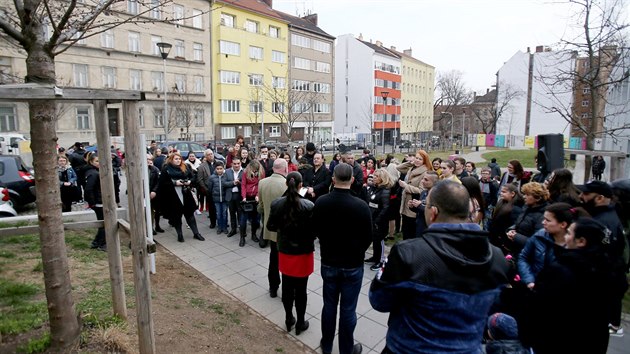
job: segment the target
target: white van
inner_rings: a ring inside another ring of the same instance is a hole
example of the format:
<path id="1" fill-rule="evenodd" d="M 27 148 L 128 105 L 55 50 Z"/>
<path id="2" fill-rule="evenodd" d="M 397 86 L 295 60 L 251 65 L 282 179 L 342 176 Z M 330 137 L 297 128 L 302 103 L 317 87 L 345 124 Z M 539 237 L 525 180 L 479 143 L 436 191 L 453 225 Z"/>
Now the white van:
<path id="1" fill-rule="evenodd" d="M 19 146 L 21 141 L 28 141 L 28 139 L 21 134 L 17 133 L 0 133 L 0 154 L 8 155 L 12 155 L 19 154 Z"/>

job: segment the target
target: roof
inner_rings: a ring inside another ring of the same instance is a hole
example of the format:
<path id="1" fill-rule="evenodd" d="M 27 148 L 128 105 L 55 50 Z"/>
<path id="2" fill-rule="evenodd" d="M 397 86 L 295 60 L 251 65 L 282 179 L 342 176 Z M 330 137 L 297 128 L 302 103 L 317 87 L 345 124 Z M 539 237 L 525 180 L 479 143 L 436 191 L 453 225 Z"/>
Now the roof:
<path id="1" fill-rule="evenodd" d="M 285 21 L 282 16 L 280 16 L 279 12 L 270 7 L 268 4 L 261 0 L 217 0 L 216 3 L 222 3 L 231 6 L 247 10 L 252 11 L 259 14 L 264 15 Z"/>
<path id="2" fill-rule="evenodd" d="M 496 89 L 492 89 L 484 95 L 478 96 L 476 96 L 473 103 L 492 103 L 496 102 L 497 94 L 497 93 Z"/>
<path id="3" fill-rule="evenodd" d="M 330 39 L 335 39 L 335 37 L 327 33 L 310 21 L 304 18 L 293 16 L 284 12 L 276 11 L 283 19 L 289 22 L 289 26 L 297 28 L 319 35 L 326 37 Z"/>
<path id="4" fill-rule="evenodd" d="M 376 52 L 380 54 L 393 57 L 398 59 L 402 57 L 399 54 L 392 51 L 382 46 L 376 45 L 376 44 L 357 39 L 360 42 L 372 49 Z"/>
<path id="5" fill-rule="evenodd" d="M 435 67 L 416 58 L 410 55 L 408 55 L 403 52 L 399 52 L 395 50 L 391 50 L 391 49 L 389 50 L 395 52 L 401 57 L 430 67 L 435 68 Z"/>

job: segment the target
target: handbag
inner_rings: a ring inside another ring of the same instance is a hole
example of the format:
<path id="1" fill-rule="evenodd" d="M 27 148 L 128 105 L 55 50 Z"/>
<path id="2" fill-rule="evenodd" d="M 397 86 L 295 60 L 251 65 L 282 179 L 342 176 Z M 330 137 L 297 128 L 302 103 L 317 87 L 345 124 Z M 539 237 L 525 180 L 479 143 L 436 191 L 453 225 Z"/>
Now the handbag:
<path id="1" fill-rule="evenodd" d="M 242 202 L 244 201 L 241 202 L 241 207 L 244 213 L 245 212 L 253 212 L 254 210 L 254 206 L 255 202 L 246 201 Z"/>

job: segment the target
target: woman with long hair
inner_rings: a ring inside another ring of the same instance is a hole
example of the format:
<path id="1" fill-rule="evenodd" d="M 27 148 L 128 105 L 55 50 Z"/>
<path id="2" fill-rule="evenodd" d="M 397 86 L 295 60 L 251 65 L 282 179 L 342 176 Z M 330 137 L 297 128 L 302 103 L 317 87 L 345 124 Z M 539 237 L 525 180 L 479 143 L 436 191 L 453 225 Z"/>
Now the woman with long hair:
<path id="1" fill-rule="evenodd" d="M 368 204 L 372 213 L 372 228 L 373 256 L 364 261 L 373 263 L 370 270 L 377 270 L 382 267 L 386 258 L 384 251 L 384 241 L 388 233 L 389 219 L 390 192 L 394 182 L 385 168 L 380 168 L 373 173 L 372 184 L 365 187 L 365 200 Z"/>
<path id="2" fill-rule="evenodd" d="M 85 157 L 87 164 L 84 169 L 85 183 L 85 192 L 84 194 L 85 200 L 90 208 L 94 211 L 98 220 L 104 220 L 103 206 L 102 201 L 99 168 L 100 168 L 99 157 L 93 152 L 86 152 Z M 91 244 L 91 249 L 97 249 L 101 251 L 106 251 L 106 237 L 104 227 L 99 227 L 96 235 Z"/>
<path id="3" fill-rule="evenodd" d="M 516 184 L 519 189 L 523 186 L 530 181 L 531 173 L 525 172 L 523 167 L 519 160 L 509 160 L 507 167 L 507 171 L 502 174 L 500 181 L 499 188 L 506 184 L 511 183 Z"/>
<path id="4" fill-rule="evenodd" d="M 183 161 L 182 156 L 179 152 L 173 152 L 166 160 L 164 169 L 159 178 L 158 194 L 160 198 L 161 215 L 165 218 L 169 220 L 169 224 L 175 228 L 179 242 L 184 242 L 182 230 L 182 216 L 184 216 L 188 225 L 193 233 L 193 238 L 204 242 L 205 238 L 199 233 L 194 215 L 197 206 L 192 191 L 192 173 Z"/>
<path id="5" fill-rule="evenodd" d="M 285 159 L 287 162 L 288 172 L 293 172 L 297 171 L 297 167 L 293 162 L 291 156 L 292 155 L 288 152 L 281 152 L 279 156 L 279 158 Z"/>
<path id="6" fill-rule="evenodd" d="M 401 197 L 402 195 L 400 210 L 402 221 L 401 227 L 403 235 L 403 239 L 415 238 L 416 222 L 416 214 L 410 210 L 409 202 L 414 195 L 418 195 L 422 192 L 421 181 L 426 171 L 433 171 L 433 166 L 426 151 L 420 149 L 412 159 L 397 166 L 398 171 L 405 174 L 405 179 L 398 182 L 402 190 Z"/>
<path id="7" fill-rule="evenodd" d="M 331 174 L 333 173 L 334 169 L 341 161 L 341 154 L 339 153 L 335 153 L 332 158 L 328 168 Z"/>
<path id="8" fill-rule="evenodd" d="M 488 230 L 490 234 L 490 242 L 497 247 L 499 247 L 506 255 L 509 251 L 505 245 L 507 238 L 506 233 L 509 227 L 513 225 L 522 211 L 519 205 L 521 204 L 521 197 L 516 186 L 512 184 L 504 185 L 500 190 L 498 202 L 493 211 L 491 221 L 490 219 Z"/>
<path id="9" fill-rule="evenodd" d="M 57 170 L 60 183 L 60 190 L 62 205 L 62 212 L 67 212 L 71 211 L 72 202 L 76 200 L 80 192 L 77 185 L 77 175 L 70 165 L 68 163 L 67 155 L 63 154 L 58 156 L 57 161 L 58 165 Z"/>
<path id="10" fill-rule="evenodd" d="M 290 332 L 294 324 L 296 336 L 309 328 L 309 323 L 305 318 L 307 299 L 307 288 L 308 278 L 314 269 L 314 242 L 315 238 L 311 217 L 314 204 L 310 201 L 300 196 L 299 192 L 302 187 L 302 176 L 297 172 L 290 172 L 286 178 L 287 191 L 282 197 L 272 202 L 270 214 L 266 226 L 268 230 L 277 232 L 277 238 L 279 269 L 282 274 L 282 300 L 285 311 L 285 319 L 286 329 Z M 297 321 L 292 312 L 294 302 L 295 304 Z"/>
<path id="11" fill-rule="evenodd" d="M 573 177 L 571 171 L 564 168 L 553 170 L 547 186 L 550 196 L 550 202 L 554 203 L 557 202 L 562 202 L 577 206 L 580 202 L 579 196 L 580 192 L 573 182 Z"/>
<path id="12" fill-rule="evenodd" d="M 238 142 L 234 144 L 234 146 L 229 148 L 228 153 L 226 157 L 226 169 L 231 168 L 232 166 L 232 160 L 235 158 L 240 157 L 240 150 L 241 146 Z"/>
<path id="13" fill-rule="evenodd" d="M 242 212 L 240 222 L 240 237 L 239 246 L 242 247 L 245 245 L 247 222 L 249 220 L 251 224 L 251 238 L 253 242 L 258 243 L 259 241 L 256 232 L 260 225 L 260 219 L 257 211 L 258 197 L 258 187 L 259 181 L 265 177 L 264 170 L 258 160 L 251 160 L 243 173 L 241 184 L 241 196 L 242 200 L 241 204 Z"/>
<path id="14" fill-rule="evenodd" d="M 238 153 L 241 160 L 241 164 L 242 168 L 246 168 L 248 164 L 252 161 L 252 157 L 250 156 L 248 148 L 244 146 L 242 146 L 239 151 L 239 153 Z"/>
<path id="15" fill-rule="evenodd" d="M 443 180 L 449 180 L 459 184 L 461 184 L 460 180 L 455 173 L 455 163 L 451 160 L 444 160 L 440 163 L 442 174 L 441 172 L 440 179 Z"/>
<path id="16" fill-rule="evenodd" d="M 305 150 L 304 146 L 301 145 L 297 147 L 296 150 L 294 158 L 294 164 L 298 165 L 300 160 L 305 154 Z"/>
<path id="17" fill-rule="evenodd" d="M 484 199 L 477 178 L 470 175 L 461 179 L 461 182 L 464 187 L 466 187 L 470 197 L 470 222 L 483 226 L 483 218 L 485 214 L 486 207 Z"/>

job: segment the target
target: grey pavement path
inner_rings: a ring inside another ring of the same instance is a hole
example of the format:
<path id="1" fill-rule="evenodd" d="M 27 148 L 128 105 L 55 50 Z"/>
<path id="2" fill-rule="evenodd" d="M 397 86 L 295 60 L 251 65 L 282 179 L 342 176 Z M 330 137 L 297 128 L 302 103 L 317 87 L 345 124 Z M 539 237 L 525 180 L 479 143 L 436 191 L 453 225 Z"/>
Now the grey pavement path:
<path id="1" fill-rule="evenodd" d="M 206 213 L 196 216 L 199 229 L 206 239 L 204 242 L 192 239 L 192 232 L 184 226 L 184 243 L 177 242 L 174 229 L 163 219 L 160 224 L 166 231 L 155 236 L 156 241 L 182 260 L 200 272 L 222 289 L 233 296 L 280 328 L 285 329 L 284 320 L 284 310 L 281 300 L 282 292 L 280 288 L 277 298 L 269 298 L 267 276 L 269 248 L 262 249 L 249 238 L 245 247 L 238 247 L 239 235 L 227 239 L 226 234 L 216 235 L 216 229 L 209 229 L 209 220 Z M 388 314 L 378 312 L 371 307 L 368 298 L 368 290 L 375 273 L 366 266 L 357 308 L 357 324 L 355 332 L 355 340 L 363 345 L 363 353 L 373 354 L 381 352 L 385 345 Z M 323 282 L 320 275 L 319 245 L 316 240 L 315 263 L 314 272 L 308 279 L 308 301 L 305 318 L 310 321 L 310 328 L 298 336 L 292 330 L 291 335 L 313 350 L 320 352 L 319 343 L 321 336 L 321 326 L 320 317 L 323 304 L 322 293 Z M 630 354 L 630 333 L 622 337 L 610 337 L 608 354 Z M 121 204 L 127 205 L 124 176 L 121 188 Z M 626 330 L 630 330 L 630 317 L 624 316 L 623 323 Z M 338 341 L 336 335 L 333 347 L 333 353 L 338 354 Z M 156 257 L 157 268 L 159 273 L 159 252 Z"/>

